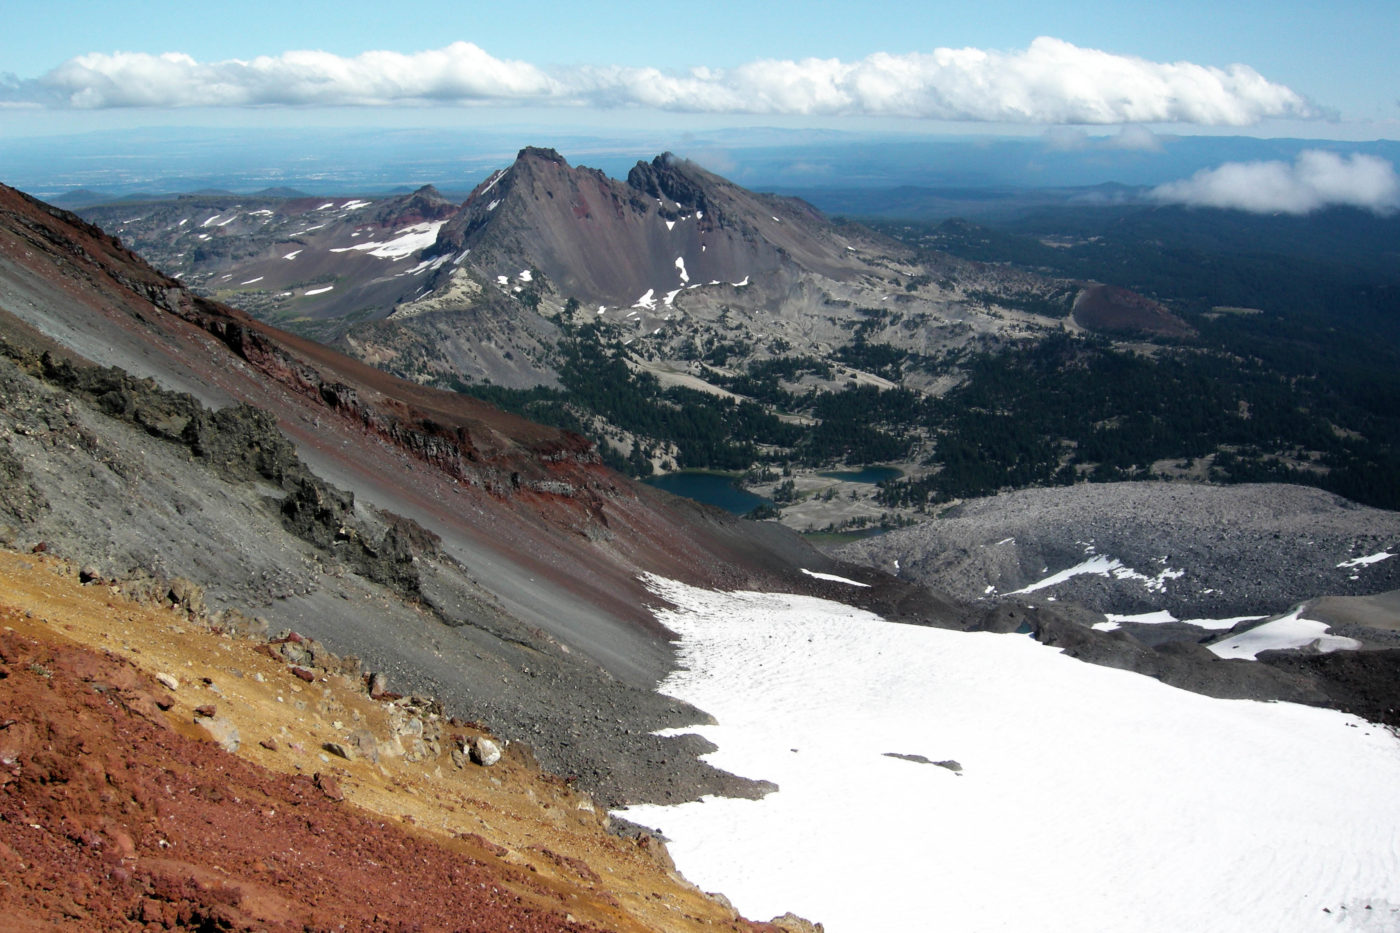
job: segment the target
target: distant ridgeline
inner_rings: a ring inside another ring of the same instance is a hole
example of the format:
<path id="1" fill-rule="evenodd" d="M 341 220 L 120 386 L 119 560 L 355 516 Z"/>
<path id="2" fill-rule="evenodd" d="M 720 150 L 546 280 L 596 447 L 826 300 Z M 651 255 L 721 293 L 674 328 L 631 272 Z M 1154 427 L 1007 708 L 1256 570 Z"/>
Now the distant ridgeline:
<path id="1" fill-rule="evenodd" d="M 799 200 L 755 194 L 669 154 L 635 165 L 624 183 L 567 162 L 553 149 L 524 149 L 513 164 L 489 174 L 460 206 L 429 188 L 386 200 L 197 198 L 89 209 L 86 213 L 154 256 L 194 287 L 417 382 L 451 388 L 594 439 L 607 463 L 632 475 L 685 468 L 762 473 L 773 468 L 899 463 L 904 476 L 882 484 L 881 505 L 908 510 L 1024 486 L 1156 477 L 1233 482 L 1271 480 L 1315 485 L 1370 505 L 1400 509 L 1400 219 L 1340 209 L 1305 217 L 1257 217 L 1233 211 L 1063 205 L 1029 208 L 994 229 L 963 221 L 835 223 Z"/>
<path id="2" fill-rule="evenodd" d="M 906 478 L 883 483 L 882 505 L 919 508 L 1021 486 L 1180 476 L 1222 482 L 1279 481 L 1315 485 L 1369 505 L 1400 509 L 1400 266 L 1393 261 L 1400 221 L 1348 209 L 1301 218 L 1168 208 L 1059 207 L 1030 211 L 998 230 L 955 220 L 936 225 L 876 221 L 876 230 L 915 249 L 911 274 L 891 281 L 900 290 L 874 306 L 857 306 L 846 339 L 824 354 L 774 341 L 762 346 L 745 333 L 666 348 L 708 382 L 738 399 L 663 384 L 626 362 L 642 351 L 623 335 L 603 327 L 569 327 L 560 388 L 517 391 L 460 383 L 458 387 L 537 418 L 592 433 L 611 464 L 635 474 L 649 473 L 655 460 L 679 468 L 740 469 L 904 461 L 915 465 Z M 927 324 L 913 309 L 919 299 L 941 288 L 994 317 L 1020 312 L 1024 330 L 981 333 L 969 341 L 910 340 Z M 596 414 L 628 437 L 628 454 L 589 425 Z M 1012 272 L 979 278 L 949 256 Z M 843 375 L 854 370 L 875 378 L 858 382 Z"/>

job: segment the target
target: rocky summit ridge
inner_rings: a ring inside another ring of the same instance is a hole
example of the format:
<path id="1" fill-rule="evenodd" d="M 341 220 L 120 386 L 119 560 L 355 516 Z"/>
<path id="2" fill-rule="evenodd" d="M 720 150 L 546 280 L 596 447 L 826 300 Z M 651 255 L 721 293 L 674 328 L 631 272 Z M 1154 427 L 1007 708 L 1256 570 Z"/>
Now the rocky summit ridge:
<path id="1" fill-rule="evenodd" d="M 433 252 L 460 255 L 467 249 L 470 264 L 496 281 L 518 282 L 522 268 L 545 279 L 557 293 L 591 308 L 671 307 L 680 293 L 708 287 L 734 287 L 771 280 L 774 289 L 786 288 L 800 271 L 836 277 L 853 277 L 863 266 L 846 255 L 846 242 L 820 214 L 800 200 L 751 193 L 667 152 L 633 167 L 623 183 L 594 170 L 573 168 L 554 150 L 524 148 L 513 165 L 490 176 L 467 199 L 460 214 L 443 228 Z"/>
<path id="2" fill-rule="evenodd" d="M 603 328 L 643 365 L 700 359 L 723 345 L 734 363 L 788 355 L 830 358 L 856 337 L 924 356 L 961 349 L 978 340 L 1021 338 L 1078 326 L 1066 301 L 1057 319 L 1020 310 L 1075 287 L 1032 274 L 919 253 L 857 224 L 834 223 L 801 199 L 752 192 L 670 152 L 636 164 L 622 181 L 569 162 L 554 149 L 527 147 L 509 164 L 489 173 L 460 205 L 451 205 L 430 189 L 373 202 L 362 199 L 185 198 L 85 208 L 85 212 L 202 294 L 235 304 L 260 318 L 336 344 L 350 354 L 415 381 L 444 385 L 462 379 L 515 387 L 555 384 L 561 342 L 569 330 L 587 325 Z"/>

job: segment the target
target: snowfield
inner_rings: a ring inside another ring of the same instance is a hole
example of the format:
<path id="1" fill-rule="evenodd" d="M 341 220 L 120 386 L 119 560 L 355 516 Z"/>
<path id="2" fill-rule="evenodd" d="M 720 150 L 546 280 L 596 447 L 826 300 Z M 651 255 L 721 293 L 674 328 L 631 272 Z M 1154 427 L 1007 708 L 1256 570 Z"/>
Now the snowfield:
<path id="1" fill-rule="evenodd" d="M 1120 560 L 1103 555 L 1093 555 L 1084 562 L 1054 574 L 1020 589 L 1012 591 L 1008 595 L 1027 594 L 1058 585 L 1076 576 L 1089 574 L 1111 577 L 1120 580 L 1136 580 L 1151 592 L 1164 592 L 1166 581 L 1183 577 L 1184 571 L 1167 568 L 1150 577 L 1127 566 Z M 1006 539 L 1002 544 L 1015 539 Z M 1092 554 L 1092 547 L 1087 552 Z"/>
<path id="2" fill-rule="evenodd" d="M 1221 658 L 1238 658 L 1254 660 L 1261 650 L 1295 649 L 1313 645 L 1323 653 L 1341 650 L 1358 650 L 1363 646 L 1359 641 L 1343 636 L 1329 634 L 1329 627 L 1326 623 L 1302 618 L 1303 609 L 1299 607 L 1286 616 L 1267 622 L 1208 645 L 1209 649 Z"/>
<path id="3" fill-rule="evenodd" d="M 346 247 L 330 248 L 329 252 L 336 253 L 355 251 L 366 251 L 370 256 L 396 261 L 407 257 L 434 244 L 439 230 L 447 221 L 436 221 L 411 225 L 395 231 L 392 240 L 365 242 Z"/>
<path id="4" fill-rule="evenodd" d="M 722 891 L 747 917 L 764 919 L 791 910 L 838 933 L 878 930 L 1039 931 L 1283 931 L 1400 930 L 1400 741 L 1386 730 L 1342 713 L 1291 704 L 1217 700 L 1175 689 L 1143 676 L 1078 662 L 1023 636 L 956 632 L 895 624 L 840 604 L 792 595 L 711 592 L 652 577 L 652 590 L 675 607 L 656 611 L 657 618 L 680 636 L 681 665 L 660 688 L 714 715 L 719 724 L 692 728 L 719 746 L 707 759 L 721 769 L 778 783 L 780 790 L 758 801 L 714 798 L 673 807 L 639 806 L 622 811 L 627 818 L 662 830 L 680 871 L 705 890 Z"/>

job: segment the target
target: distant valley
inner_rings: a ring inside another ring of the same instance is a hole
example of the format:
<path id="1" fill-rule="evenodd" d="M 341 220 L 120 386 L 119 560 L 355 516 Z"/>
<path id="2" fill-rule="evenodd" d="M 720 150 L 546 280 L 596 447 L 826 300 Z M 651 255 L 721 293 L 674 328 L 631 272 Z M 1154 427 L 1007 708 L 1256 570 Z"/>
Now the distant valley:
<path id="1" fill-rule="evenodd" d="M 730 471 L 797 529 L 843 531 L 905 523 L 946 502 L 1030 485 L 1151 478 L 1302 482 L 1386 508 L 1400 505 L 1396 414 L 1397 288 L 1386 232 L 1395 221 L 1345 209 L 1303 219 L 1251 219 L 1234 212 L 1026 201 L 996 228 L 963 221 L 834 223 L 800 200 L 756 194 L 670 155 L 636 163 L 624 183 L 570 164 L 554 150 L 525 149 L 458 203 L 429 188 L 389 198 L 198 195 L 88 207 L 84 212 L 193 288 L 417 382 L 454 389 L 593 438 L 607 462 L 636 476 L 687 468 Z M 895 465 L 902 477 L 879 487 L 821 482 L 820 469 L 872 463 Z M 856 194 L 846 206 L 894 211 L 881 193 Z M 1311 229 L 1325 234 L 1329 250 L 1311 250 Z"/>

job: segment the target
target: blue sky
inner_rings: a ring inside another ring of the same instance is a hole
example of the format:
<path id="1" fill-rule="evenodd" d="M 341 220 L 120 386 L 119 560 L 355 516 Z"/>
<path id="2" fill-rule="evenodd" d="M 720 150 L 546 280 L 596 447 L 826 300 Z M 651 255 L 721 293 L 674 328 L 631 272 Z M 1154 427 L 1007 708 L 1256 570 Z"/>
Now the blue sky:
<path id="1" fill-rule="evenodd" d="M 587 127 L 769 125 L 1034 133 L 1059 125 L 1081 125 L 1102 134 L 1136 123 L 1185 132 L 1356 139 L 1400 138 L 1400 60 L 1391 47 L 1400 33 L 1400 5 L 1393 0 L 1346 0 L 1328 5 L 1288 0 L 1246 5 L 1227 2 L 936 3 L 730 2 L 534 3 L 520 9 L 475 2 L 386 2 L 194 4 L 161 0 L 135 5 L 8 0 L 0 49 L 0 133 L 26 135 L 154 124 L 486 125 L 508 120 Z"/>

